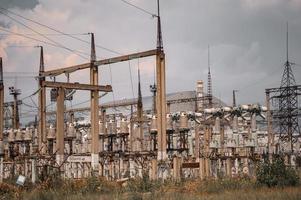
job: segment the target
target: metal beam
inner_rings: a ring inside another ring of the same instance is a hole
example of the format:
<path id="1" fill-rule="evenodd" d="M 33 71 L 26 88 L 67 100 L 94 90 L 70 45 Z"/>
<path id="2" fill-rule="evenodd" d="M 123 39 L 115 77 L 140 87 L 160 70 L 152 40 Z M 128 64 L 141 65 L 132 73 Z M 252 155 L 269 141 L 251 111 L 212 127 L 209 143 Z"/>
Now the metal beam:
<path id="1" fill-rule="evenodd" d="M 58 88 L 72 89 L 79 90 L 99 91 L 106 92 L 110 92 L 112 91 L 112 87 L 109 85 L 102 86 L 86 84 L 72 83 L 58 82 L 44 81 L 42 84 L 43 87 Z"/>
<path id="2" fill-rule="evenodd" d="M 138 103 L 137 100 L 130 100 L 132 101 L 128 101 L 122 102 L 124 101 L 117 103 L 119 102 L 114 103 L 108 102 L 110 103 L 105 103 L 99 106 L 99 110 L 107 109 L 109 108 L 116 107 L 114 108 L 119 107 L 124 107 L 128 106 L 135 105 Z M 88 112 L 92 109 L 89 107 L 81 107 L 83 108 L 78 108 L 68 109 L 64 112 L 66 113 L 75 112 Z M 54 111 L 50 112 L 45 113 L 48 115 L 54 115 L 57 113 Z"/>
<path id="3" fill-rule="evenodd" d="M 152 56 L 156 55 L 157 51 L 155 48 L 154 50 L 150 50 L 142 52 L 135 53 L 121 56 L 114 57 L 112 58 L 95 61 L 94 63 L 96 66 L 112 64 L 114 63 L 126 61 L 140 58 Z M 67 73 L 71 73 L 76 71 L 79 70 L 87 69 L 91 67 L 91 63 L 83 63 L 85 64 L 76 65 L 68 67 L 52 70 L 46 71 L 42 73 L 41 74 L 42 77 L 51 76 L 57 76 L 61 74 Z"/>

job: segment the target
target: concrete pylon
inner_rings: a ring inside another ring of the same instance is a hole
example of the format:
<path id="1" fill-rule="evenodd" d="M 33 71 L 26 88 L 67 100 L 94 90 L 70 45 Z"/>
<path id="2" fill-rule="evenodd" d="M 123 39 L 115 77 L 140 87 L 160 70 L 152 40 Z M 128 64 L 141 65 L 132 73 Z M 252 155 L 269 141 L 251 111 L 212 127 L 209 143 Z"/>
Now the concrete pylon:
<path id="1" fill-rule="evenodd" d="M 176 156 L 174 156 L 173 159 L 173 179 L 176 181 L 180 181 L 181 179 L 181 158 Z"/>
<path id="2" fill-rule="evenodd" d="M 58 88 L 57 96 L 57 100 L 56 123 L 56 150 L 57 154 L 56 155 L 56 162 L 60 165 L 61 165 L 64 159 L 64 102 L 65 92 L 64 88 Z"/>
<path id="3" fill-rule="evenodd" d="M 158 163 L 157 159 L 152 159 L 151 162 L 151 174 L 150 176 L 151 180 L 157 180 L 158 176 Z"/>
<path id="4" fill-rule="evenodd" d="M 206 175 L 205 172 L 205 160 L 203 157 L 199 159 L 199 178 L 202 180 L 204 180 Z"/>
<path id="5" fill-rule="evenodd" d="M 92 137 L 91 152 L 91 162 L 92 170 L 97 173 L 99 169 L 99 92 L 97 91 L 91 91 L 91 133 Z M 90 71 L 90 84 L 93 85 L 98 85 L 98 66 L 95 65 L 96 57 L 94 35 L 95 34 L 91 33 L 91 55 L 90 64 L 91 62 Z"/>

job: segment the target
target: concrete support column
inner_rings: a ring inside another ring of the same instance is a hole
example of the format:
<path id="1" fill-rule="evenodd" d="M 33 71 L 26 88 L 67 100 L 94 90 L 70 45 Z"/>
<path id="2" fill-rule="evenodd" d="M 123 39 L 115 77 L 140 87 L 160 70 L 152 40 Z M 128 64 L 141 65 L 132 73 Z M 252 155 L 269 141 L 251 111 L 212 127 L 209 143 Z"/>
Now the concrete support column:
<path id="1" fill-rule="evenodd" d="M 199 161 L 200 157 L 200 126 L 197 125 L 195 128 L 195 146 L 194 155 L 196 159 L 197 163 Z"/>
<path id="2" fill-rule="evenodd" d="M 99 166 L 99 151 L 98 153 L 99 147 L 99 96 L 99 92 L 97 91 L 91 91 L 91 133 L 92 137 L 91 152 L 92 161 L 91 166 L 92 164 L 92 170 L 96 172 L 98 170 Z M 98 85 L 98 67 L 94 63 L 96 60 L 95 44 L 94 39 L 94 35 L 95 34 L 91 33 L 91 56 L 90 63 L 91 61 L 90 74 L 90 84 L 93 85 Z"/>
<path id="3" fill-rule="evenodd" d="M 56 124 L 56 153 L 57 151 L 56 157 L 56 161 L 59 165 L 62 164 L 62 163 L 64 159 L 64 99 L 65 93 L 63 88 L 58 88 L 57 97 Z"/>
<path id="4" fill-rule="evenodd" d="M 226 161 L 226 173 L 227 177 L 232 177 L 232 159 L 231 158 L 227 158 Z"/>
<path id="5" fill-rule="evenodd" d="M 181 178 L 181 158 L 180 158 L 176 156 L 173 158 L 173 177 L 175 181 L 179 181 Z"/>
<path id="6" fill-rule="evenodd" d="M 38 149 L 42 149 L 42 154 L 45 154 L 47 150 L 46 149 L 46 145 L 43 145 L 47 143 L 46 130 L 46 88 L 42 86 L 43 82 L 45 81 L 45 77 L 41 77 L 42 73 L 45 71 L 44 64 L 43 51 L 43 47 L 41 46 L 40 54 L 40 58 L 39 75 L 40 76 L 39 80 L 39 84 L 40 90 L 38 94 L 38 102 L 39 110 L 38 117 L 39 115 L 38 132 Z"/>
<path id="7" fill-rule="evenodd" d="M 3 131 L 4 123 L 3 125 L 4 119 L 3 115 L 4 109 L 4 93 L 3 76 L 3 70 L 2 61 L 2 57 L 0 57 L 0 182 L 2 182 L 3 176 L 3 163 L 4 150 L 3 135 Z M 2 153 L 3 155 L 1 155 Z"/>
<path id="8" fill-rule="evenodd" d="M 266 89 L 266 100 L 267 114 L 266 119 L 267 117 L 268 139 L 268 147 L 269 159 L 271 163 L 272 161 L 273 150 L 274 144 L 274 140 L 272 124 L 272 119 L 270 107 L 270 94 Z"/>
<path id="9" fill-rule="evenodd" d="M 4 182 L 3 181 L 4 171 L 3 161 L 3 157 L 1 155 L 0 160 L 0 183 Z"/>
<path id="10" fill-rule="evenodd" d="M 157 159 L 152 159 L 151 162 L 151 174 L 150 176 L 151 180 L 157 180 L 158 176 L 158 164 Z"/>
<path id="11" fill-rule="evenodd" d="M 157 89 L 156 104 L 157 114 L 158 142 L 158 160 L 164 160 L 167 158 L 166 145 L 166 95 L 165 74 L 165 55 L 163 51 L 159 50 L 158 51 L 156 58 L 156 73 Z"/>
<path id="12" fill-rule="evenodd" d="M 34 185 L 36 181 L 36 161 L 37 160 L 33 159 L 31 161 L 31 181 Z"/>
<path id="13" fill-rule="evenodd" d="M 202 156 L 199 160 L 199 176 L 201 180 L 204 180 L 205 176 L 205 161 L 203 160 L 205 160 Z"/>

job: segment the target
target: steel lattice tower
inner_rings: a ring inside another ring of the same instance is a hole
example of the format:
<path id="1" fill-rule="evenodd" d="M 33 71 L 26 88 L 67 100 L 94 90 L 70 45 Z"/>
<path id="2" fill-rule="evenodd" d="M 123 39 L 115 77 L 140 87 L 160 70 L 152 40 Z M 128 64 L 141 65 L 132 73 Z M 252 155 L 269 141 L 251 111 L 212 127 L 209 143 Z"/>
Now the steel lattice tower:
<path id="1" fill-rule="evenodd" d="M 280 88 L 274 88 L 266 89 L 266 93 L 271 94 L 271 98 L 273 101 L 273 105 L 274 109 L 272 112 L 272 117 L 275 123 L 274 126 L 275 133 L 278 134 L 281 141 L 285 141 L 290 143 L 290 150 L 293 151 L 293 144 L 297 139 L 297 138 L 301 136 L 300 129 L 298 121 L 301 115 L 299 111 L 298 104 L 298 97 L 301 93 L 301 86 L 296 84 L 293 72 L 291 68 L 292 64 L 289 60 L 288 51 L 288 27 L 287 25 L 286 44 L 286 61 L 284 65 L 284 71 L 282 77 Z"/>
<path id="2" fill-rule="evenodd" d="M 212 108 L 212 103 L 213 105 L 212 101 L 213 97 L 212 96 L 212 81 L 211 77 L 210 64 L 210 56 L 209 45 L 208 47 L 208 84 L 207 88 L 208 104 L 209 108 Z"/>
<path id="3" fill-rule="evenodd" d="M 282 77 L 281 84 L 280 88 L 279 103 L 278 107 L 279 109 L 277 117 L 279 121 L 279 131 L 281 139 L 288 141 L 295 140 L 296 137 L 300 135 L 300 128 L 298 122 L 298 89 L 295 87 L 296 83 L 293 72 L 291 68 L 291 63 L 289 62 L 288 51 L 288 25 L 287 28 L 286 46 L 287 50 L 287 59 L 284 66 L 284 71 Z"/>

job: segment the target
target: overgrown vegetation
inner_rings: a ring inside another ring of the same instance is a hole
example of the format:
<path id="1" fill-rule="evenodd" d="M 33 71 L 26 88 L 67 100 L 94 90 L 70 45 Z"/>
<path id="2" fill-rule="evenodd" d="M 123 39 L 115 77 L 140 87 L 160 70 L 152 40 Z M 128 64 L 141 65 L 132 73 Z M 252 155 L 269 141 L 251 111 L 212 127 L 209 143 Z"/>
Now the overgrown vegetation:
<path id="1" fill-rule="evenodd" d="M 259 164 L 257 174 L 258 178 L 257 180 L 246 177 L 239 177 L 230 179 L 226 178 L 222 179 L 194 180 L 173 181 L 169 179 L 162 182 L 161 180 L 153 181 L 146 175 L 141 178 L 130 179 L 125 182 L 118 183 L 99 178 L 93 177 L 81 180 L 66 180 L 51 176 L 36 185 L 31 185 L 28 181 L 23 188 L 14 186 L 13 182 L 0 184 L 0 200 L 9 199 L 40 200 L 50 200 L 54 199 L 65 200 L 76 200 L 123 199 L 186 199 L 255 199 L 298 199 L 301 194 L 301 189 L 298 183 L 299 179 L 295 170 L 285 167 L 283 158 L 277 158 L 273 164 L 265 162 Z M 299 187 L 287 187 L 289 186 L 297 186 Z M 272 187 L 274 186 L 283 186 L 281 187 Z"/>
<path id="2" fill-rule="evenodd" d="M 299 182 L 299 177 L 297 171 L 294 169 L 285 165 L 285 162 L 283 157 L 282 156 L 278 156 L 274 158 L 273 162 L 265 161 L 259 164 L 258 168 L 257 169 L 257 183 L 270 187 L 281 186 L 279 187 L 290 186 L 296 186 Z"/>

